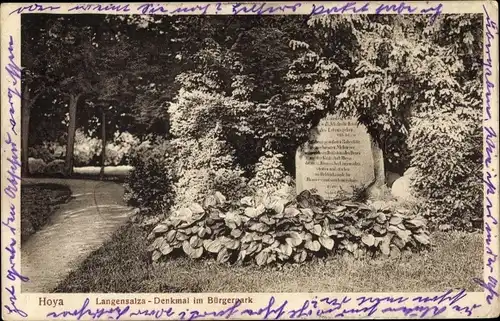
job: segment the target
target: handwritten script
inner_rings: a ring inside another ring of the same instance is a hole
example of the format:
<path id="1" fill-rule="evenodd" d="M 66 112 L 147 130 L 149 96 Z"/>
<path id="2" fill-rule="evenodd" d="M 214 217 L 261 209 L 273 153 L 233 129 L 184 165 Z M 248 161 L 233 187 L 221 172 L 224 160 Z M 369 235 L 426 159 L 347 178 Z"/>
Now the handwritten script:
<path id="1" fill-rule="evenodd" d="M 353 316 L 371 316 L 377 312 L 388 315 L 422 318 L 441 315 L 449 309 L 457 311 L 466 316 L 471 316 L 474 310 L 481 306 L 477 304 L 469 305 L 458 304 L 468 295 L 464 290 L 449 290 L 438 295 L 432 296 L 415 296 L 411 297 L 403 296 L 395 297 L 389 296 L 373 297 L 369 296 L 349 297 L 316 297 L 310 300 L 306 300 L 298 305 L 293 305 L 286 300 L 278 302 L 273 295 L 264 306 L 255 308 L 245 307 L 239 300 L 227 308 L 210 311 L 190 309 L 176 310 L 172 307 L 167 307 L 151 309 L 133 309 L 130 305 L 116 306 L 109 308 L 91 308 L 89 298 L 85 299 L 81 307 L 74 310 L 53 311 L 48 313 L 47 317 L 55 319 L 62 319 L 74 316 L 78 320 L 88 315 L 94 319 L 104 318 L 117 320 L 123 317 L 147 316 L 159 319 L 170 317 L 180 320 L 192 320 L 208 318 L 229 318 L 233 316 L 257 316 L 265 320 L 274 320 L 285 318 L 295 319 L 306 317 L 333 317 L 337 318 Z"/>
<path id="2" fill-rule="evenodd" d="M 16 265 L 17 248 L 16 227 L 15 227 L 18 211 L 13 201 L 16 199 L 20 191 L 20 171 L 21 165 L 19 155 L 19 149 L 14 139 L 18 135 L 17 124 L 15 120 L 15 115 L 19 108 L 21 101 L 21 95 L 18 88 L 21 80 L 21 69 L 16 62 L 16 56 L 14 52 L 14 40 L 12 36 L 9 36 L 8 57 L 8 62 L 5 68 L 9 76 L 9 85 L 7 90 L 7 94 L 9 105 L 9 115 L 10 129 L 5 133 L 4 142 L 7 147 L 7 177 L 8 185 L 3 189 L 4 201 L 10 201 L 8 214 L 5 220 L 2 218 L 2 225 L 3 233 L 10 233 L 10 240 L 3 250 L 6 257 L 8 257 L 8 267 L 6 279 L 2 282 L 5 290 L 9 293 L 9 302 L 3 302 L 4 308 L 8 314 L 16 314 L 22 317 L 27 317 L 26 313 L 17 307 L 16 302 L 17 302 L 16 289 L 14 285 L 16 281 L 27 282 L 28 278 L 20 274 Z"/>
<path id="3" fill-rule="evenodd" d="M 180 4 L 176 6 L 170 6 L 159 3 L 112 4 L 107 3 L 103 4 L 83 4 L 71 5 L 67 11 L 75 13 L 81 12 L 106 13 L 149 14 L 166 14 L 170 15 L 185 14 L 217 14 L 224 10 L 221 2 L 217 3 L 196 4 Z M 303 12 L 312 16 L 316 15 L 333 14 L 341 14 L 364 13 L 373 10 L 375 14 L 404 14 L 417 13 L 429 15 L 432 23 L 442 12 L 443 4 L 439 3 L 430 5 L 426 3 L 424 7 L 419 7 L 414 4 L 411 5 L 404 2 L 387 4 L 375 4 L 368 2 L 345 2 L 333 5 L 313 4 L 310 12 Z M 263 3 L 233 3 L 229 4 L 232 15 L 251 14 L 259 15 L 270 14 L 278 14 L 297 13 L 299 8 L 303 7 L 303 3 L 299 2 L 292 4 Z M 39 12 L 52 12 L 61 10 L 61 6 L 38 4 L 21 6 L 10 12 L 9 15 L 15 14 Z"/>
<path id="4" fill-rule="evenodd" d="M 474 281 L 486 290 L 486 301 L 490 306 L 495 298 L 499 297 L 497 288 L 498 282 L 496 277 L 498 273 L 495 269 L 494 265 L 498 259 L 498 249 L 492 246 L 492 237 L 493 227 L 498 225 L 498 221 L 495 217 L 492 209 L 493 205 L 493 198 L 497 196 L 497 187 L 494 180 L 497 176 L 492 167 L 492 159 L 497 151 L 497 147 L 494 140 L 497 138 L 497 134 L 492 126 L 484 125 L 484 143 L 485 147 L 484 162 L 485 172 L 484 183 L 486 191 L 485 200 L 485 214 L 484 223 L 485 245 L 485 255 L 486 265 L 485 272 L 487 276 L 485 280 L 475 278 Z M 485 7 L 483 5 L 485 17 L 485 28 L 486 40 L 484 44 L 484 49 L 485 57 L 484 64 L 485 98 L 486 104 L 485 109 L 485 122 L 492 120 L 491 107 L 491 95 L 495 85 L 491 80 L 494 69 L 491 50 L 492 43 L 498 33 L 498 26 L 491 18 Z"/>

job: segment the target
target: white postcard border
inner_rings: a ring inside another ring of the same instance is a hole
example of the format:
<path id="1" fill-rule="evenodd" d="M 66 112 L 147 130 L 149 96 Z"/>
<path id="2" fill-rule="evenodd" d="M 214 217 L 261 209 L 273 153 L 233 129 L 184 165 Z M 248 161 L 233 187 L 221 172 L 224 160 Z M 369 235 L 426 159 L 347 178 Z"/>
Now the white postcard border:
<path id="1" fill-rule="evenodd" d="M 499 243 L 498 174 L 498 81 L 499 77 L 498 60 L 498 4 L 493 1 L 469 1 L 425 2 L 404 2 L 419 9 L 414 14 L 418 14 L 427 9 L 434 13 L 484 13 L 484 51 L 485 63 L 491 60 L 491 66 L 484 66 L 484 152 L 489 161 L 485 160 L 484 173 L 485 177 L 484 286 L 484 292 L 465 293 L 461 298 L 460 291 L 454 288 L 452 293 L 357 293 L 218 293 L 182 294 L 168 293 L 146 294 L 97 294 L 21 293 L 20 232 L 20 190 L 7 192 L 13 174 L 20 176 L 20 169 L 13 165 L 13 157 L 20 157 L 20 104 L 21 80 L 17 81 L 7 69 L 20 65 L 20 13 L 66 13 L 73 14 L 96 13 L 121 14 L 141 14 L 145 7 L 139 9 L 140 3 L 114 3 L 108 10 L 96 11 L 92 5 L 73 10 L 77 3 L 1 4 L 1 68 L 2 111 L 1 124 L 2 160 L 1 188 L 2 230 L 2 317 L 6 320 L 76 319 L 87 320 L 100 318 L 153 320 L 158 319 L 258 319 L 323 318 L 406 318 L 404 312 L 419 305 L 424 309 L 411 312 L 421 316 L 427 307 L 427 313 L 422 317 L 430 317 L 444 307 L 449 307 L 437 314 L 439 318 L 494 317 L 499 315 L 500 307 L 498 296 L 499 288 L 497 281 L 500 277 L 498 257 Z M 238 14 L 269 14 L 274 10 L 274 14 L 310 14 L 315 3 L 317 9 L 323 5 L 324 14 L 352 14 L 354 9 L 340 9 L 349 2 L 276 2 L 252 7 L 252 3 L 241 3 Z M 180 8 L 176 14 L 233 14 L 234 3 L 210 3 L 166 3 L 149 7 L 156 8 L 161 5 L 171 13 Z M 211 304 L 193 304 L 194 298 L 203 298 L 206 303 L 209 297 L 230 298 L 250 297 L 254 303 L 244 303 L 230 310 L 231 305 Z M 374 13 L 379 5 L 387 5 L 386 10 L 379 13 L 397 14 L 399 2 L 370 2 L 367 11 L 361 11 L 365 2 L 359 2 L 352 6 L 361 13 Z M 116 306 L 96 305 L 96 299 L 145 299 L 145 305 L 121 304 Z M 190 298 L 190 304 L 161 305 L 155 304 L 155 298 Z M 329 312 L 319 313 L 318 310 L 326 311 L 336 304 L 342 304 L 342 310 L 352 310 L 351 313 Z M 64 300 L 64 306 L 39 305 L 42 299 L 49 300 Z M 330 305 L 320 301 L 315 308 L 313 302 L 326 297 L 330 298 Z M 401 14 L 413 14 L 402 9 Z M 408 298 L 403 304 L 398 298 Z M 366 297 L 362 305 L 360 300 L 361 296 Z M 489 108 L 486 103 L 488 97 L 490 104 Z M 336 10 L 327 11 L 335 6 Z M 85 299 L 89 302 L 85 308 Z M 376 305 L 374 309 L 366 308 Z M 241 10 L 245 6 L 249 10 Z"/>

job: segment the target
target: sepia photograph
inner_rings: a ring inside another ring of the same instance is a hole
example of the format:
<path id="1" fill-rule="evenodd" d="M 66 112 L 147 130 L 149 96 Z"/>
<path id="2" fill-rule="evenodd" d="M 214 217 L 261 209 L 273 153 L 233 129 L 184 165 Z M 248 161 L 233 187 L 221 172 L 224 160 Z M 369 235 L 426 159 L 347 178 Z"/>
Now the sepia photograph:
<path id="1" fill-rule="evenodd" d="M 289 292 L 442 291 L 451 287 L 478 290 L 473 279 L 482 275 L 482 29 L 482 14 L 445 14 L 432 23 L 427 15 L 277 16 L 172 16 L 22 14 L 21 21 L 23 84 L 22 151 L 22 269 L 33 281 L 22 285 L 25 292 Z"/>
<path id="2" fill-rule="evenodd" d="M 491 3 L 431 3 L 337 3 L 49 4 L 2 4 L 2 281 L 3 316 L 10 320 L 177 319 L 253 319 L 451 317 L 493 316 L 499 314 L 497 181 L 498 109 L 497 7 Z"/>

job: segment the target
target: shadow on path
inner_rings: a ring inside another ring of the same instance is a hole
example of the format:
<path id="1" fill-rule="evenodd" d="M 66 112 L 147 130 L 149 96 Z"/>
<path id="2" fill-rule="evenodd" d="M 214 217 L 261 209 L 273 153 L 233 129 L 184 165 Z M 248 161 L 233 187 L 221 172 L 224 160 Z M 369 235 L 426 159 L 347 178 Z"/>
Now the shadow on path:
<path id="1" fill-rule="evenodd" d="M 93 251 L 99 248 L 120 227 L 127 222 L 128 218 L 132 215 L 133 209 L 125 205 L 123 198 L 124 190 L 122 186 L 113 182 L 85 180 L 39 178 L 41 179 L 22 179 L 26 184 L 51 183 L 69 186 L 72 191 L 72 199 L 67 203 L 61 205 L 51 217 L 51 223 L 33 235 L 21 247 L 21 271 L 22 275 L 29 277 L 30 281 L 22 284 L 22 292 L 48 293 L 89 255 Z"/>

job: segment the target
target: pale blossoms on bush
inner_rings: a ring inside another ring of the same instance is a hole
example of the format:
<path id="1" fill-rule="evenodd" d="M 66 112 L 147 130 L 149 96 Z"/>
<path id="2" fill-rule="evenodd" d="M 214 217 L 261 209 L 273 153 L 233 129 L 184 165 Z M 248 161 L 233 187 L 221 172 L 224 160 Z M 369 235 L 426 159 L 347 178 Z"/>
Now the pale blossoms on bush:
<path id="1" fill-rule="evenodd" d="M 100 139 L 90 137 L 85 134 L 81 129 L 77 129 L 75 134 L 74 157 L 74 161 L 76 166 L 88 165 L 95 156 L 100 155 L 102 147 L 101 148 L 102 144 Z"/>
<path id="2" fill-rule="evenodd" d="M 140 142 L 138 138 L 127 132 L 117 133 L 116 131 L 114 139 L 111 143 L 106 144 L 106 156 L 105 165 L 118 165 L 122 163 L 130 154 L 134 146 L 139 146 Z"/>
<path id="3" fill-rule="evenodd" d="M 95 158 L 100 157 L 102 150 L 102 141 L 98 138 L 94 138 L 86 134 L 82 129 L 77 129 L 75 133 L 74 156 L 74 160 L 75 166 L 87 166 L 91 165 L 93 161 L 100 161 Z M 138 146 L 140 142 L 138 138 L 127 132 L 116 132 L 112 141 L 106 144 L 106 154 L 105 165 L 119 165 L 126 162 L 134 146 Z M 64 159 L 66 152 L 66 145 L 62 145 L 57 142 L 44 142 L 43 145 L 35 147 L 30 150 L 31 157 L 40 158 L 47 162 L 57 159 Z"/>

